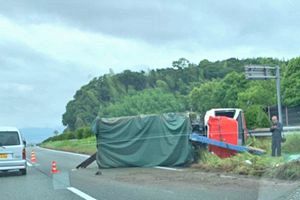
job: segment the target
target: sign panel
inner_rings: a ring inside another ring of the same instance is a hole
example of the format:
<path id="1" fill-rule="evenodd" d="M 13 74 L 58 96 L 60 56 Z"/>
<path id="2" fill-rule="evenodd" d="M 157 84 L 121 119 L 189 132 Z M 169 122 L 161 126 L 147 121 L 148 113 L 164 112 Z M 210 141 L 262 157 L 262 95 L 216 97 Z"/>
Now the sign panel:
<path id="1" fill-rule="evenodd" d="M 261 66 L 250 65 L 245 67 L 245 74 L 247 79 L 275 79 L 276 77 L 275 72 L 275 68 L 271 67 L 263 66 Z"/>

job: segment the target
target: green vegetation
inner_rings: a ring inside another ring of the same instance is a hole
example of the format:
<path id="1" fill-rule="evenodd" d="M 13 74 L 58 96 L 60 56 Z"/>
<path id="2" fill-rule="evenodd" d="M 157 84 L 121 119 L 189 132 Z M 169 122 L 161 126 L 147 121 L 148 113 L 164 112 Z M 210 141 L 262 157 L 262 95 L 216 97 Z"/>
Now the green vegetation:
<path id="1" fill-rule="evenodd" d="M 271 138 L 260 138 L 251 137 L 247 138 L 247 140 L 246 145 L 249 146 L 255 147 L 261 149 L 265 150 L 267 155 L 271 155 Z"/>
<path id="2" fill-rule="evenodd" d="M 287 135 L 287 141 L 283 145 L 283 153 L 287 155 L 280 157 L 271 157 L 271 139 L 261 139 L 249 138 L 247 142 L 249 145 L 266 150 L 267 152 L 264 156 L 252 155 L 248 153 L 241 153 L 229 158 L 222 159 L 217 156 L 206 151 L 206 150 L 199 152 L 201 161 L 197 164 L 194 164 L 192 167 L 201 169 L 207 171 L 215 171 L 246 175 L 259 176 L 292 180 L 300 180 L 300 161 L 289 161 L 288 163 L 286 157 L 290 154 L 300 154 L 299 142 L 300 136 L 299 134 Z"/>
<path id="3" fill-rule="evenodd" d="M 72 152 L 88 154 L 92 154 L 96 152 L 96 139 L 94 136 L 82 139 L 79 139 L 63 140 L 57 141 L 51 141 L 45 142 L 41 144 L 41 147 L 58 150 L 60 150 Z"/>
<path id="4" fill-rule="evenodd" d="M 300 104 L 300 94 L 299 90 L 300 86 L 300 78 L 299 80 L 300 74 L 300 58 L 294 58 L 296 59 L 291 59 L 288 63 L 288 64 L 285 68 L 283 75 L 283 87 L 284 91 L 283 94 L 284 98 L 284 102 L 287 106 L 288 105 L 296 106 Z"/>
<path id="5" fill-rule="evenodd" d="M 154 113 L 192 111 L 202 114 L 209 109 L 217 107 L 239 107 L 244 109 L 249 128 L 264 127 L 269 127 L 269 119 L 263 109 L 267 106 L 276 104 L 276 93 L 274 80 L 260 81 L 250 81 L 245 79 L 244 74 L 244 66 L 250 64 L 256 64 L 272 66 L 278 65 L 281 67 L 283 88 L 282 87 L 283 101 L 287 106 L 294 105 L 300 105 L 298 90 L 299 86 L 300 58 L 295 58 L 290 61 L 286 61 L 270 58 L 237 59 L 233 58 L 221 61 L 211 62 L 207 60 L 200 61 L 199 64 L 194 64 L 183 58 L 174 61 L 171 68 L 160 69 L 137 72 L 126 70 L 122 73 L 116 74 L 110 69 L 110 73 L 93 79 L 88 84 L 81 87 L 74 96 L 74 99 L 69 102 L 66 107 L 66 111 L 63 115 L 63 124 L 67 126 L 67 130 L 73 131 L 81 127 L 89 126 L 94 119 L 98 115 L 102 117 L 112 117 Z"/>
<path id="6" fill-rule="evenodd" d="M 122 99 L 114 104 L 111 104 L 99 111 L 100 116 L 112 117 L 125 116 L 131 116 L 143 113 L 144 114 L 154 114 L 159 111 L 164 113 L 178 111 L 185 111 L 184 104 L 183 100 L 174 96 L 172 93 L 165 93 L 160 87 L 155 89 L 147 89 L 131 96 L 127 95 Z"/>
<path id="7" fill-rule="evenodd" d="M 298 160 L 299 161 L 294 161 L 280 165 L 276 167 L 271 170 L 269 170 L 267 174 L 269 177 L 282 179 L 295 180 L 299 180 L 300 178 L 300 161 Z"/>
<path id="8" fill-rule="evenodd" d="M 286 141 L 283 145 L 282 147 L 282 151 L 285 153 L 293 154 L 300 153 L 300 134 L 291 134 L 286 137 Z"/>
<path id="9" fill-rule="evenodd" d="M 190 94 L 190 100 L 192 109 L 204 113 L 210 108 L 223 107 L 240 107 L 245 111 L 245 115 L 248 127 L 252 128 L 263 127 L 269 127 L 269 120 L 267 115 L 263 110 L 263 108 L 269 105 L 274 105 L 276 101 L 275 96 L 276 93 L 274 83 L 271 81 L 267 82 L 263 81 L 250 81 L 246 80 L 244 74 L 239 74 L 236 72 L 232 72 L 224 77 L 222 80 L 214 80 L 203 84 L 193 89 Z"/>
<path id="10" fill-rule="evenodd" d="M 222 159 L 217 156 L 206 151 L 205 151 L 200 154 L 201 162 L 193 166 L 194 167 L 200 168 L 207 171 L 218 171 L 237 174 L 248 175 L 258 176 L 262 176 L 267 173 L 270 169 L 278 164 L 283 163 L 283 158 L 274 158 L 267 155 L 261 156 L 254 155 L 247 153 L 241 153 L 229 158 Z"/>
<path id="11" fill-rule="evenodd" d="M 52 137 L 50 137 L 43 141 L 43 143 L 48 142 L 58 141 L 63 140 L 80 139 L 91 137 L 93 134 L 90 127 L 81 127 L 74 131 L 66 131 L 63 133 L 62 134 L 54 133 L 54 136 Z"/>

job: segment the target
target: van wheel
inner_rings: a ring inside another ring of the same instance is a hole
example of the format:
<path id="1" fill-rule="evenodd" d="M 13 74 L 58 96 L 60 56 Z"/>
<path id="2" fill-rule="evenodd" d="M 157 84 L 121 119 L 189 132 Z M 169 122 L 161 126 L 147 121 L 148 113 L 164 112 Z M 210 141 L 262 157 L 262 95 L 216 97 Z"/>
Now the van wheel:
<path id="1" fill-rule="evenodd" d="M 27 169 L 26 168 L 24 169 L 20 169 L 21 176 L 22 175 L 26 175 L 27 173 Z"/>

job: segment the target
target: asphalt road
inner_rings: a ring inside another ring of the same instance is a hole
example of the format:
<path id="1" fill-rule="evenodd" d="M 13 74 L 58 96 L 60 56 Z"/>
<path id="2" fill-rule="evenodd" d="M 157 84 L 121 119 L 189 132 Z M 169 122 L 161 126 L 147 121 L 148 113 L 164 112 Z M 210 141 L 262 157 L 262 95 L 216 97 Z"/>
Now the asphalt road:
<path id="1" fill-rule="evenodd" d="M 283 199 L 300 199 L 300 183 L 275 180 L 260 179 L 232 176 L 200 172 L 194 169 L 180 169 L 142 168 L 134 168 L 102 169 L 102 175 L 94 175 L 97 171 L 97 167 L 95 163 L 86 169 L 74 169 L 80 162 L 86 159 L 86 156 L 52 151 L 40 148 L 34 148 L 37 159 L 37 164 L 29 167 L 27 176 L 21 176 L 16 172 L 4 173 L 0 173 L 0 199 L 25 199 L 41 199 L 45 200 L 50 199 L 86 199 L 91 200 L 95 199 L 104 200 L 138 200 L 169 199 L 176 200 L 185 199 L 189 200 L 198 199 L 232 200 Z M 56 160 L 59 173 L 53 175 L 51 172 L 51 162 Z M 27 149 L 29 155 L 32 149 Z"/>

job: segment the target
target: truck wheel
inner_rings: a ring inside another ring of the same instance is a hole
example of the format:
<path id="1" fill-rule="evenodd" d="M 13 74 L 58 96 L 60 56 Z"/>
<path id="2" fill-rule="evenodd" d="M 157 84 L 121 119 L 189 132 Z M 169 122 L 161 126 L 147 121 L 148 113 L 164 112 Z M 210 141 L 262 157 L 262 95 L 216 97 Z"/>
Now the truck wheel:
<path id="1" fill-rule="evenodd" d="M 21 176 L 22 175 L 26 175 L 27 173 L 27 169 L 26 168 L 24 169 L 20 169 Z"/>

